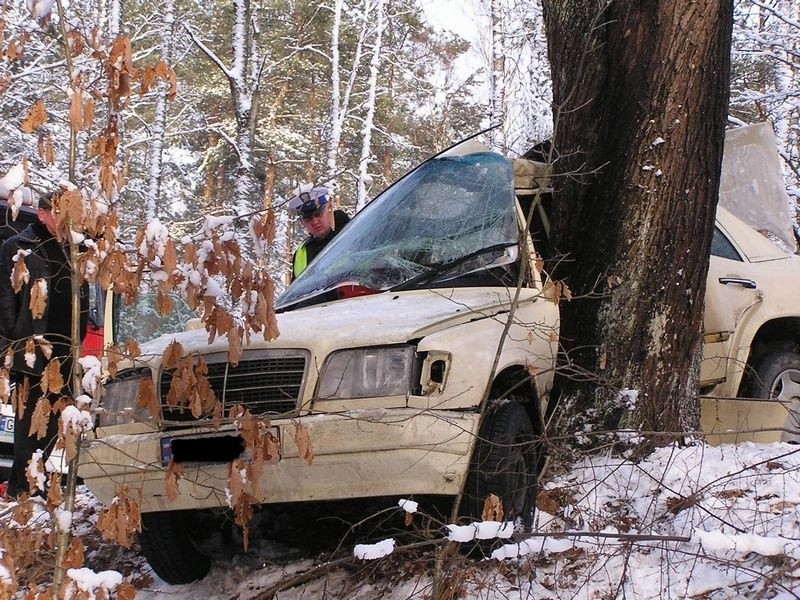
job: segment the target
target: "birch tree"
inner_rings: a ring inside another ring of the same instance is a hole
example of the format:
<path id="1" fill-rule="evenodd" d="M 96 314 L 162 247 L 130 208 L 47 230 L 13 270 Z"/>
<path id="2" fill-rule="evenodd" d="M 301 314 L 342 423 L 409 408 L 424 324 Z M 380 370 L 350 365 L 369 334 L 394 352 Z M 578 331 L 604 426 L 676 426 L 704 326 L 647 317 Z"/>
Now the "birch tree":
<path id="1" fill-rule="evenodd" d="M 491 9 L 490 13 L 491 19 L 491 98 L 490 103 L 491 107 L 489 117 L 490 125 L 499 125 L 490 132 L 491 145 L 502 152 L 506 151 L 506 112 L 505 93 L 506 89 L 505 52 L 504 10 L 503 9 L 502 0 L 491 0 Z"/>
<path id="2" fill-rule="evenodd" d="M 369 171 L 369 165 L 372 159 L 371 138 L 375 118 L 378 78 L 381 61 L 383 35 L 385 24 L 385 15 L 384 0 L 378 0 L 376 5 L 377 19 L 375 38 L 370 65 L 370 71 L 366 102 L 367 112 L 362 130 L 363 138 L 361 156 L 359 162 L 359 170 L 356 211 L 360 211 L 367 203 L 367 187 L 372 181 Z"/>
<path id="3" fill-rule="evenodd" d="M 364 42 L 367 32 L 367 25 L 373 4 L 370 0 L 364 0 L 364 9 L 355 50 L 349 69 L 346 81 L 342 84 L 341 73 L 342 69 L 340 47 L 340 39 L 342 27 L 342 12 L 345 0 L 335 0 L 331 33 L 331 45 L 330 49 L 331 65 L 331 91 L 330 136 L 328 142 L 328 156 L 327 161 L 328 173 L 327 184 L 335 190 L 339 159 L 339 151 L 344 124 L 350 109 L 350 103 L 361 60 Z"/>
<path id="4" fill-rule="evenodd" d="M 226 139 L 235 152 L 237 164 L 233 186 L 234 190 L 233 208 L 236 214 L 245 215 L 255 208 L 259 195 L 259 184 L 254 171 L 253 153 L 258 112 L 258 98 L 260 81 L 265 65 L 261 60 L 256 31 L 253 28 L 253 17 L 250 0 L 233 0 L 233 19 L 231 39 L 232 59 L 230 66 L 226 65 L 218 55 L 202 41 L 192 28 L 186 27 L 193 41 L 202 52 L 219 70 L 228 82 L 233 106 L 236 128 L 235 139 Z"/>
<path id="5" fill-rule="evenodd" d="M 162 156 L 166 129 L 168 106 L 168 101 L 175 97 L 174 85 L 162 80 L 157 83 L 154 116 L 150 134 L 150 141 L 148 151 L 148 172 L 147 191 L 145 201 L 145 216 L 148 223 L 157 216 L 157 207 L 161 195 L 162 173 Z M 175 0 L 165 0 L 163 7 L 164 12 L 162 28 L 160 32 L 161 42 L 161 60 L 165 70 L 172 62 L 176 33 L 175 21 L 176 5 Z"/>

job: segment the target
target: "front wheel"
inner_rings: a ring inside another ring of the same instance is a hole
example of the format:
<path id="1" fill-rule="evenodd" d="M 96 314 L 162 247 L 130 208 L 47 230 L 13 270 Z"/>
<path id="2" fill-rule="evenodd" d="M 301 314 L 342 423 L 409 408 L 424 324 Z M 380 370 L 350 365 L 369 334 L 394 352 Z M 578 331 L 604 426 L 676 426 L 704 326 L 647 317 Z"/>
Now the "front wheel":
<path id="1" fill-rule="evenodd" d="M 190 583 L 204 578 L 210 570 L 210 557 L 199 549 L 193 536 L 196 532 L 193 520 L 196 511 L 187 510 L 185 511 L 168 511 L 145 513 L 141 514 L 142 530 L 139 539 L 143 554 L 156 574 L 167 583 L 173 585 Z"/>
<path id="2" fill-rule="evenodd" d="M 781 402 L 788 412 L 784 427 L 788 430 L 781 433 L 781 442 L 800 443 L 800 354 L 786 351 L 768 353 L 759 360 L 754 380 L 751 386 L 750 393 L 751 397 L 766 399 L 773 399 Z"/>
<path id="3" fill-rule="evenodd" d="M 486 498 L 491 494 L 498 496 L 502 502 L 505 521 L 521 518 L 526 527 L 531 525 L 537 489 L 538 447 L 534 430 L 525 408 L 517 402 L 507 401 L 490 409 L 483 422 L 473 455 L 464 493 L 464 514 L 480 521 Z"/>

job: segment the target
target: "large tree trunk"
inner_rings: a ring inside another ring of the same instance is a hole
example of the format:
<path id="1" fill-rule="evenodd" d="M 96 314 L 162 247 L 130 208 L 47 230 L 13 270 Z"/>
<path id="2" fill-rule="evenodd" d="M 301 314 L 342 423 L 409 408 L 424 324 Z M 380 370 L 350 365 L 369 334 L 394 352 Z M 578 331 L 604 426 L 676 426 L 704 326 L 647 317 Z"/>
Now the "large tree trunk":
<path id="1" fill-rule="evenodd" d="M 561 338 L 568 363 L 574 368 L 560 376 L 561 390 L 578 399 L 578 409 L 597 408 L 588 415 L 604 424 L 614 424 L 620 415 L 620 389 L 638 390 L 634 424 L 646 430 L 673 431 L 694 429 L 698 423 L 697 388 L 705 281 L 717 199 L 728 100 L 732 10 L 730 0 L 706 0 L 694 3 L 658 0 L 597 2 L 593 0 L 544 0 L 545 17 L 554 88 L 556 192 L 554 214 L 554 247 L 563 260 L 555 261 L 554 277 L 566 280 L 574 299 L 562 302 Z"/>

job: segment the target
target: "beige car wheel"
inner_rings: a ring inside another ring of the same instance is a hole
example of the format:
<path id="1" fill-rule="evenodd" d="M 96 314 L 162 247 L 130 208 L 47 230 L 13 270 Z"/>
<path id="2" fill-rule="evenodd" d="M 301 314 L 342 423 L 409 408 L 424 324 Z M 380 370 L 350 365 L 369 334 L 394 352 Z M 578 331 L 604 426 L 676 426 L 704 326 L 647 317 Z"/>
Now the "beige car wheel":
<path id="1" fill-rule="evenodd" d="M 788 351 L 768 353 L 760 360 L 752 390 L 752 397 L 768 399 L 773 399 L 780 402 L 787 409 L 787 416 L 784 424 L 785 430 L 781 435 L 781 441 L 796 444 L 800 443 L 800 354 Z"/>

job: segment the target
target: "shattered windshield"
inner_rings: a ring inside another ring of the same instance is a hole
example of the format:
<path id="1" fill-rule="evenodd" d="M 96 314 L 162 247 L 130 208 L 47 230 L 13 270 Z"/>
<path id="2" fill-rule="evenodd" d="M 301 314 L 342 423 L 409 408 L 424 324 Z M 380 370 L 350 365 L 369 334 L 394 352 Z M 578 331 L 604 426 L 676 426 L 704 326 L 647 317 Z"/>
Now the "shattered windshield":
<path id="1" fill-rule="evenodd" d="M 518 235 L 511 162 L 496 153 L 480 152 L 463 156 L 440 156 L 425 163 L 380 195 L 354 218 L 277 300 L 277 308 L 285 308 L 311 299 L 341 286 L 356 286 L 373 291 L 383 291 L 419 282 L 419 286 L 515 261 Z"/>

